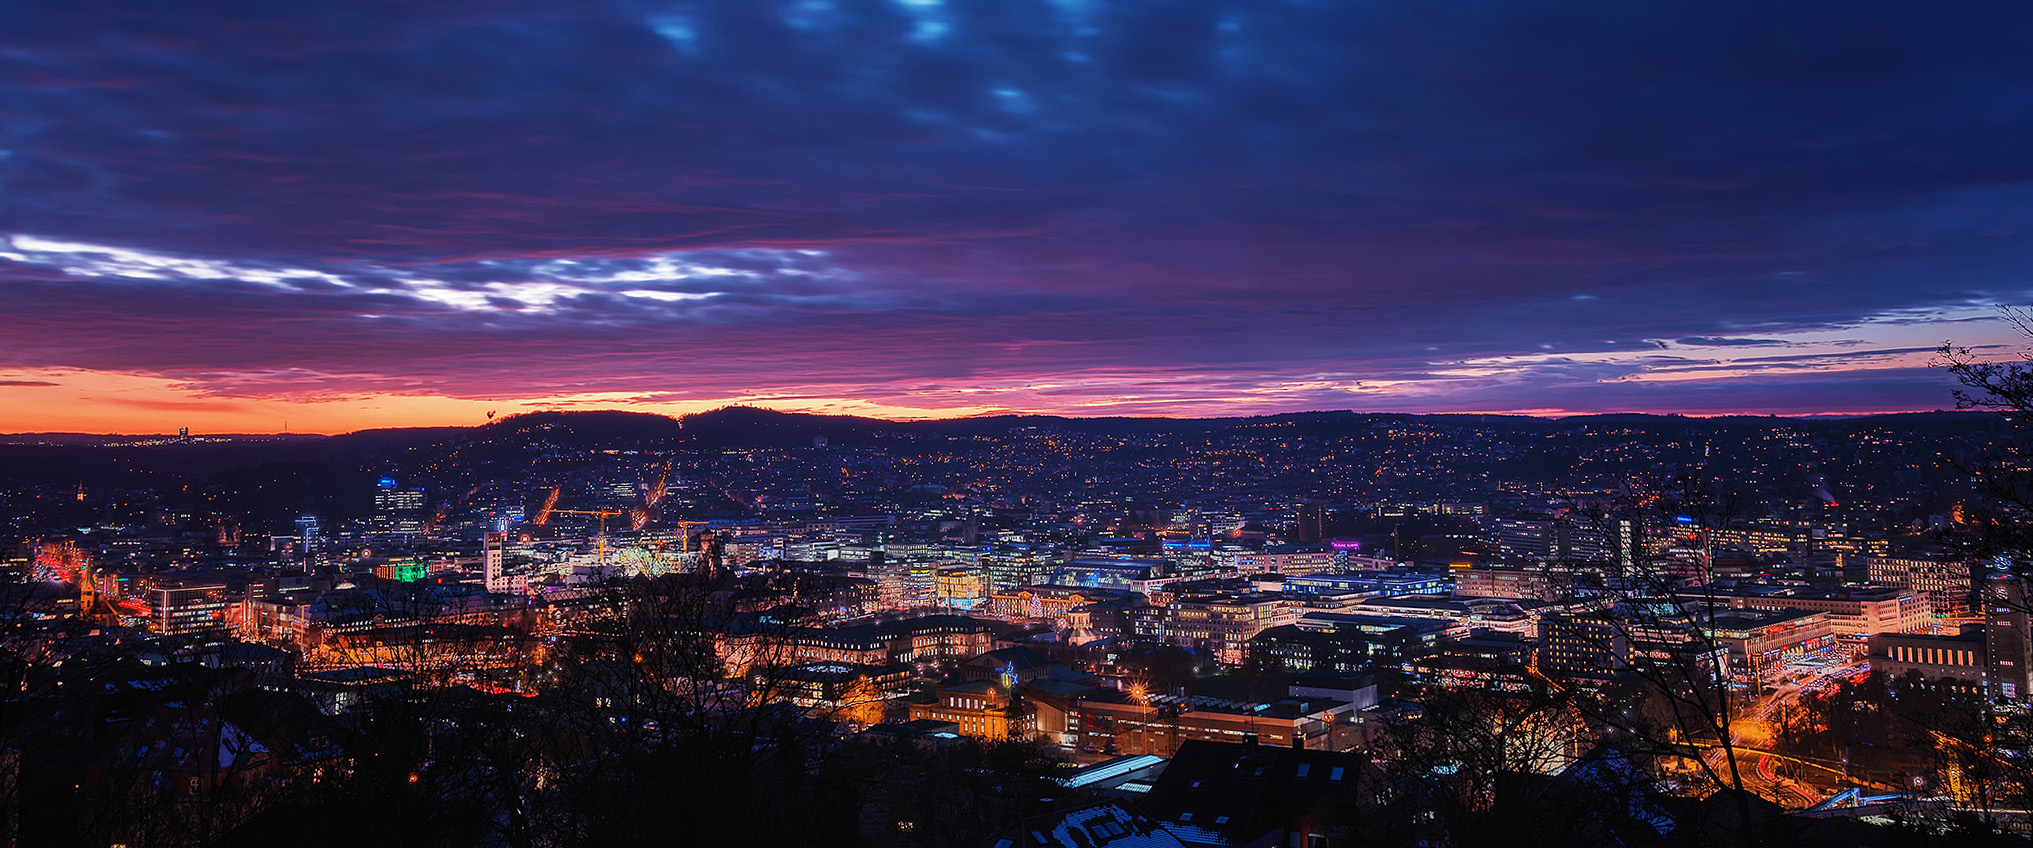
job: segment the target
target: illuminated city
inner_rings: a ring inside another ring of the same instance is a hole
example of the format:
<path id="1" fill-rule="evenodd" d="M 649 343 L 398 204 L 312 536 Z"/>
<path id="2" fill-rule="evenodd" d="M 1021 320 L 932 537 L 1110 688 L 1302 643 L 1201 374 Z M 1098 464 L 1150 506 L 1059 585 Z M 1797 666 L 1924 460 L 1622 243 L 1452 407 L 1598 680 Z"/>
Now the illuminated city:
<path id="1" fill-rule="evenodd" d="M 288 828 L 269 811 L 381 792 L 462 802 L 408 815 L 480 844 L 523 815 L 531 843 L 576 842 L 599 821 L 648 827 L 582 792 L 615 780 L 683 781 L 792 756 L 825 762 L 820 774 L 746 774 L 695 791 L 769 806 L 767 787 L 861 769 L 840 815 L 874 842 L 974 844 L 1021 819 L 1102 812 L 1198 845 L 1239 832 L 1171 828 L 1229 803 L 1179 790 L 1176 776 L 1248 763 L 1342 775 L 1326 796 L 1292 795 L 1305 816 L 1250 824 L 1302 836 L 1386 822 L 1403 838 L 1492 816 L 1512 779 L 1552 792 L 1597 767 L 1642 777 L 1660 811 L 1740 785 L 1772 817 L 1813 828 L 2008 803 L 1976 796 L 2017 791 L 2017 733 L 2033 652 L 2017 578 L 1952 547 L 1982 499 L 1957 469 L 1998 445 L 2000 421 L 1976 412 L 1813 420 L 1636 416 L 1554 419 L 1313 413 L 1220 421 L 1015 418 L 896 423 L 735 408 L 675 419 L 632 413 L 530 413 L 464 431 L 390 431 L 338 437 L 11 438 L 0 452 L 22 462 L 4 499 L 15 675 L 22 834 L 56 826 L 30 814 L 90 800 L 106 827 L 166 828 L 149 839 L 193 841 L 189 827 Z M 904 788 L 985 755 L 998 765 L 942 801 L 992 807 L 930 834 Z M 1452 819 L 1392 819 L 1386 797 L 1444 792 Z M 113 773 L 82 749 L 57 757 L 49 733 L 133 758 L 145 771 Z M 117 788 L 134 820 L 103 813 L 117 779 L 164 792 Z"/>
<path id="2" fill-rule="evenodd" d="M 2033 842 L 2033 194 L 2033 6 L 1896 10 L 1852 4 L 1043 0 L 154 4 L 10 3 L 0 78 L 0 734 L 0 848 L 828 845 L 909 848 L 1477 848 L 1483 846 L 1946 848 Z"/>

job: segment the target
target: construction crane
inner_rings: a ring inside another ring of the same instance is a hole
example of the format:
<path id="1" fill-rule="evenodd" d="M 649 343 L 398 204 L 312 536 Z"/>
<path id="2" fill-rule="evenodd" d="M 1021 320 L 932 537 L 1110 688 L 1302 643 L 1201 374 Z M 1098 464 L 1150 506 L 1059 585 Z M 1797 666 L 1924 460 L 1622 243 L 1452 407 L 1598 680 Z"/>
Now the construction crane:
<path id="1" fill-rule="evenodd" d="M 647 549 L 646 553 L 635 566 L 643 574 L 654 577 L 669 573 L 672 561 L 667 555 L 667 548 L 674 540 L 679 543 L 683 555 L 690 556 L 696 550 L 701 559 L 695 561 L 695 570 L 709 574 L 717 567 L 717 561 L 713 559 L 712 533 L 708 532 L 693 532 L 694 528 L 701 528 L 707 525 L 706 521 L 684 520 L 671 522 L 679 526 L 680 532 L 673 538 L 665 538 L 659 534 L 655 537 L 642 540 L 639 549 Z"/>
<path id="2" fill-rule="evenodd" d="M 1992 745 L 1992 737 L 1987 733 L 1983 739 L 1986 747 L 1980 747 L 1968 741 L 1952 737 L 1937 730 L 1929 729 L 1929 733 L 1936 742 L 1939 750 L 1960 752 L 1961 757 L 1951 757 L 1946 765 L 1944 777 L 1952 799 L 1959 805 L 1969 806 L 1976 802 L 1981 786 L 1971 785 L 1981 782 L 1974 777 L 1966 778 L 1963 762 L 1969 762 L 1973 765 L 1982 760 L 1989 760 L 2004 770 L 2012 769 L 2013 765 L 2002 758 L 1996 750 L 1987 748 Z"/>
<path id="3" fill-rule="evenodd" d="M 695 539 L 691 528 L 708 526 L 708 522 L 692 520 L 681 520 L 670 522 L 680 529 L 680 536 L 683 541 L 683 552 L 692 553 L 692 546 Z"/>
<path id="4" fill-rule="evenodd" d="M 599 564 L 604 567 L 607 561 L 607 545 L 606 522 L 609 517 L 615 517 L 627 514 L 624 510 L 599 509 L 595 510 L 580 510 L 552 508 L 546 511 L 546 519 L 550 513 L 567 514 L 590 515 L 599 516 L 599 529 L 597 538 L 599 557 Z"/>

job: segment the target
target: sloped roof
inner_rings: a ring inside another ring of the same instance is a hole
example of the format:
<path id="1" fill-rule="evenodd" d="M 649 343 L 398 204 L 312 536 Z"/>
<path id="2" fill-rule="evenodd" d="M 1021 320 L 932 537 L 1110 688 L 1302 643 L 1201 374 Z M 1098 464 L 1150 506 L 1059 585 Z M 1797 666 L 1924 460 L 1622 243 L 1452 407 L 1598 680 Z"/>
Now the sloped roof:
<path id="1" fill-rule="evenodd" d="M 1251 744 L 1189 740 L 1182 744 L 1139 808 L 1191 844 L 1248 844 L 1300 817 L 1316 820 L 1355 815 L 1364 761 L 1355 754 Z"/>
<path id="2" fill-rule="evenodd" d="M 983 844 L 982 848 L 1184 848 L 1183 842 L 1156 822 L 1134 811 L 1115 803 L 1101 803 L 1064 812 L 1033 817 L 996 834 Z"/>

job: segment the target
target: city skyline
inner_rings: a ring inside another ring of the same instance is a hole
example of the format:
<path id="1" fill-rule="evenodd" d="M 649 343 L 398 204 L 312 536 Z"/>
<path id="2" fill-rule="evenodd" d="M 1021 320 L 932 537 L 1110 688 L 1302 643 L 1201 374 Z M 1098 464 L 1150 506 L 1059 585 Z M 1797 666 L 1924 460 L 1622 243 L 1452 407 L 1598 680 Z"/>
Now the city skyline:
<path id="1" fill-rule="evenodd" d="M 338 432 L 369 427 L 481 423 L 489 412 L 609 408 L 676 414 L 732 404 L 904 419 L 1013 412 L 1203 417 L 1330 409 L 1382 412 L 1859 414 L 1952 408 L 1954 380 L 1931 362 L 1944 340 L 2001 356 L 2024 342 L 1995 312 L 2033 293 L 2026 99 L 2033 11 L 2003 6 L 1929 18 L 1845 4 L 1667 3 L 1607 12 L 1566 3 L 1493 3 L 1413 11 L 1370 4 L 1041 2 L 1027 7 L 908 1 L 785 5 L 464 3 L 449 7 L 25 6 L 0 40 L 16 59 L 0 76 L 0 297 L 0 432 Z"/>

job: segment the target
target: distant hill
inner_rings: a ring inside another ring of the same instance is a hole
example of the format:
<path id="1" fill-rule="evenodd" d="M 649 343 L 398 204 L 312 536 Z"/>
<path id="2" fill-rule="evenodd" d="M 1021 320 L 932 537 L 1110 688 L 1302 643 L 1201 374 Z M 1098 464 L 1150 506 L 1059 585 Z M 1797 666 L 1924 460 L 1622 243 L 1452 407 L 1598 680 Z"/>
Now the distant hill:
<path id="1" fill-rule="evenodd" d="M 1999 426 L 1999 415 L 1981 412 L 1937 411 L 1844 417 L 1702 416 L 1613 413 L 1552 418 L 1521 415 L 1366 413 L 1345 410 L 1300 412 L 1250 417 L 1194 418 L 1144 417 L 1071 417 L 1051 415 L 1005 415 L 906 421 L 782 411 L 746 406 L 733 406 L 678 417 L 619 410 L 529 412 L 472 427 L 381 428 L 336 435 L 206 435 L 207 439 L 230 440 L 154 447 L 184 451 L 230 450 L 285 454 L 302 447 L 317 453 L 350 453 L 395 450 L 448 442 L 541 440 L 558 445 L 585 448 L 637 445 L 755 446 L 808 444 L 813 436 L 852 441 L 878 434 L 952 435 L 1001 435 L 1025 429 L 1098 435 L 1210 431 L 1241 427 L 1279 427 L 1326 432 L 1388 421 L 1429 423 L 1459 428 L 1510 429 L 1525 432 L 1569 431 L 1586 426 L 1617 426 L 1646 430 L 1765 428 L 1782 424 L 1843 432 L 1872 427 L 1978 430 Z M 0 446 L 95 446 L 171 436 L 31 433 L 0 435 Z"/>
<path id="2" fill-rule="evenodd" d="M 216 437 L 193 443 L 131 446 L 145 437 L 58 433 L 0 436 L 0 480 L 34 483 L 145 483 L 156 477 L 201 478 L 238 468 L 282 464 L 358 466 L 415 452 L 457 451 L 463 458 L 517 461 L 551 450 L 639 450 L 809 447 L 816 436 L 841 446 L 869 444 L 887 436 L 944 437 L 1002 436 L 1027 430 L 1084 435 L 1191 434 L 1272 429 L 1297 435 L 1329 436 L 1362 432 L 1387 424 L 1516 435 L 1590 432 L 1613 428 L 1656 435 L 1696 432 L 1752 432 L 1781 426 L 1834 435 L 1881 429 L 1920 433 L 1971 435 L 2001 428 L 2005 421 L 1994 413 L 1946 411 L 1851 417 L 1788 418 L 1748 416 L 1704 418 L 1630 413 L 1551 418 L 1499 415 L 1423 415 L 1321 411 L 1241 418 L 1075 417 L 1040 415 L 1008 415 L 908 421 L 778 411 L 754 407 L 735 406 L 679 417 L 616 410 L 530 412 L 471 427 L 386 428 L 329 436 L 303 435 Z"/>
<path id="3" fill-rule="evenodd" d="M 553 443 L 591 449 L 619 445 L 674 444 L 683 440 L 683 427 L 679 420 L 657 414 L 612 410 L 565 412 L 552 411 L 517 414 L 471 429 L 470 438 L 485 440 L 506 439 L 542 439 Z"/>

